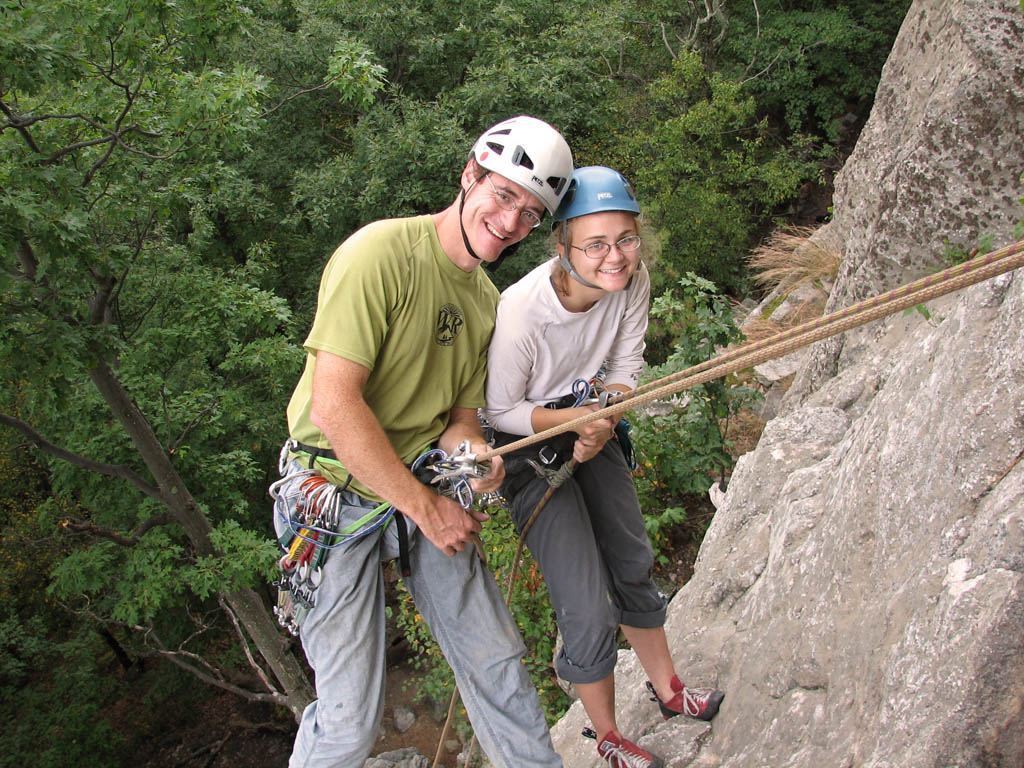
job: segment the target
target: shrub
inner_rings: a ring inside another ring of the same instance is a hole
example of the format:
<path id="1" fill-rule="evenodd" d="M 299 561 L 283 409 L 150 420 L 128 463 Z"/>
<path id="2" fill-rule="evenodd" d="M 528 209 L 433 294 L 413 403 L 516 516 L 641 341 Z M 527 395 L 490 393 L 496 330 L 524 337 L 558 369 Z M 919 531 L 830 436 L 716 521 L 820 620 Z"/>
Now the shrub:
<path id="1" fill-rule="evenodd" d="M 729 379 L 717 379 L 692 388 L 666 414 L 649 409 L 635 415 L 635 439 L 640 466 L 636 474 L 637 491 L 646 514 L 655 516 L 654 529 L 659 531 L 667 514 L 678 519 L 677 509 L 686 495 L 705 495 L 716 476 L 720 477 L 732 467 L 733 458 L 728 449 L 723 426 L 739 411 L 754 404 L 761 395 L 754 390 Z M 743 338 L 733 320 L 730 304 L 710 282 L 689 273 L 678 281 L 679 292 L 668 292 L 654 301 L 651 314 L 660 324 L 660 333 L 675 339 L 673 349 L 664 363 L 649 367 L 644 376 L 644 382 L 657 380 L 714 357 L 718 350 Z"/>

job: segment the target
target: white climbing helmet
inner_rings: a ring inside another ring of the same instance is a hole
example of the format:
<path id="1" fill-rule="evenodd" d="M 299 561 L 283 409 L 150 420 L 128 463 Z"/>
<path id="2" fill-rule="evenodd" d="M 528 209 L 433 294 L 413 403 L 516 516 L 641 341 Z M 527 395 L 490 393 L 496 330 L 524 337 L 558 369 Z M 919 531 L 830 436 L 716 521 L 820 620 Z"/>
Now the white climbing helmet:
<path id="1" fill-rule="evenodd" d="M 521 115 L 503 121 L 491 127 L 480 136 L 473 148 L 472 153 L 479 165 L 488 170 L 502 175 L 538 197 L 551 214 L 555 212 L 569 184 L 573 169 L 573 161 L 570 147 L 562 135 L 548 123 L 533 117 Z"/>

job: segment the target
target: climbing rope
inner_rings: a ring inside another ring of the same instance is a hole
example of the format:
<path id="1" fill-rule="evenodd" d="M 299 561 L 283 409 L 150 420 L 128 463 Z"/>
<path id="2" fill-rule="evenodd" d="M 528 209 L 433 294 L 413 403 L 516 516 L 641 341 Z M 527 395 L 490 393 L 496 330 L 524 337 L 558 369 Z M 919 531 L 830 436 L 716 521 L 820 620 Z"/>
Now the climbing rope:
<path id="1" fill-rule="evenodd" d="M 710 360 L 655 381 L 617 397 L 605 407 L 555 427 L 476 455 L 476 461 L 480 462 L 532 445 L 568 431 L 573 431 L 595 420 L 619 416 L 632 409 L 694 387 L 701 384 L 791 353 L 801 348 L 953 292 L 1024 266 L 1024 239 L 998 250 L 955 266 L 767 338 L 739 346 Z"/>
<path id="2" fill-rule="evenodd" d="M 464 459 L 479 463 L 549 439 L 597 420 L 621 415 L 632 409 L 770 360 L 783 357 L 799 349 L 825 339 L 1024 266 L 1024 239 L 965 262 L 766 338 L 741 345 L 716 357 L 619 395 L 598 410 L 560 425 L 497 448 Z M 551 484 L 532 512 L 519 537 L 507 588 L 506 607 L 510 604 L 527 533 L 558 486 Z M 437 768 L 446 734 L 458 700 L 457 686 L 450 701 L 449 710 L 432 768 Z M 467 763 L 471 761 L 476 741 L 475 733 L 468 748 Z M 579 405 L 582 395 L 574 382 L 573 391 Z M 575 459 L 567 463 L 569 475 L 575 466 Z"/>

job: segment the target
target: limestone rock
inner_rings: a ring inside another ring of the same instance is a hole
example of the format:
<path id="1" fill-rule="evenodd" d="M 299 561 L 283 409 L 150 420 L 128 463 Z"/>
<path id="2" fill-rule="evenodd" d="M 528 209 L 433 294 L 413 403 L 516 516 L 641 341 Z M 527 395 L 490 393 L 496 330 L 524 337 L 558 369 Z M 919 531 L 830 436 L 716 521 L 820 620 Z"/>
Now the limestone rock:
<path id="1" fill-rule="evenodd" d="M 631 651 L 621 651 L 615 676 L 619 725 L 626 736 L 660 749 L 668 767 L 869 766 L 1020 768 L 1024 757 L 1024 269 L 931 302 L 929 315 L 899 315 L 815 346 L 755 449 L 740 459 L 704 540 L 692 579 L 672 598 L 666 628 L 677 668 L 685 682 L 724 689 L 725 701 L 709 729 L 694 721 L 663 721 L 643 689 L 645 674 Z M 1003 246 L 1024 214 L 1018 202 L 1024 157 L 1024 18 L 1018 0 L 914 0 L 885 68 L 872 114 L 836 185 L 834 230 L 841 235 L 845 258 L 828 304 L 833 310 L 919 277 L 936 266 L 945 239 L 967 248 L 986 234 Z M 551 732 L 567 768 L 599 768 L 593 743 L 578 736 L 587 718 L 577 701 Z"/>
<path id="2" fill-rule="evenodd" d="M 430 768 L 430 760 L 413 747 L 409 747 L 384 753 L 370 758 L 364 763 L 363 768 Z"/>
<path id="3" fill-rule="evenodd" d="M 834 219 L 823 234 L 843 244 L 844 260 L 825 311 L 832 311 L 928 274 L 941 265 L 935 258 L 945 252 L 946 242 L 968 251 L 985 234 L 1004 245 L 1021 214 L 1020 204 L 1024 125 L 1024 81 L 1021 6 L 1014 0 L 914 0 L 883 71 L 872 111 L 853 153 L 835 180 Z M 788 396 L 795 403 L 871 347 L 880 332 L 876 324 L 819 343 Z"/>
<path id="4" fill-rule="evenodd" d="M 410 709 L 402 705 L 398 705 L 394 707 L 393 717 L 396 730 L 401 733 L 405 733 L 411 728 L 415 721 L 416 717 L 414 712 Z"/>

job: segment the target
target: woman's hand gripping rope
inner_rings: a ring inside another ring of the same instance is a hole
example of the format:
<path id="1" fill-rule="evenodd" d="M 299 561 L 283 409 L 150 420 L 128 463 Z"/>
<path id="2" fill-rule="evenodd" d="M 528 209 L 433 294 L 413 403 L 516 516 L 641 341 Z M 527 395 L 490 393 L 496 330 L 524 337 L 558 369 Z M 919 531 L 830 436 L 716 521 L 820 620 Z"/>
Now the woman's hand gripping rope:
<path id="1" fill-rule="evenodd" d="M 598 454 L 612 435 L 619 418 L 613 417 L 605 419 L 597 419 L 586 424 L 576 430 L 578 435 L 573 448 L 573 460 L 575 464 L 586 462 Z M 606 407 L 611 393 L 606 389 L 602 380 L 594 377 L 588 382 L 579 378 L 572 384 L 572 394 L 577 398 L 574 407 L 593 413 Z M 572 467 L 564 472 L 559 484 L 572 473 Z"/>

